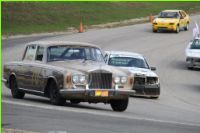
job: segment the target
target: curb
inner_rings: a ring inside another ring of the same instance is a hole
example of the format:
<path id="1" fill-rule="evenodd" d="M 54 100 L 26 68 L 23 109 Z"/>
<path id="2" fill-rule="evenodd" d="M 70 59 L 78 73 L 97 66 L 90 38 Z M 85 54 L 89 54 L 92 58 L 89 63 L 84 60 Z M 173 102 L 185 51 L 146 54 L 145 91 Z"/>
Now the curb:
<path id="1" fill-rule="evenodd" d="M 113 28 L 123 26 L 133 25 L 143 23 L 148 22 L 148 17 L 144 17 L 146 18 L 140 18 L 125 20 L 117 22 L 106 23 L 104 24 L 94 25 L 88 26 L 84 26 L 86 31 L 94 29 L 100 29 L 109 28 Z M 73 27 L 69 27 L 67 31 L 66 32 L 62 31 L 58 32 L 42 33 L 37 33 L 26 35 L 20 34 L 22 35 L 16 35 L 6 36 L 2 36 L 2 40 L 13 39 L 24 38 L 31 37 L 48 36 L 54 36 L 66 34 L 73 34 L 78 33 L 78 30 Z"/>

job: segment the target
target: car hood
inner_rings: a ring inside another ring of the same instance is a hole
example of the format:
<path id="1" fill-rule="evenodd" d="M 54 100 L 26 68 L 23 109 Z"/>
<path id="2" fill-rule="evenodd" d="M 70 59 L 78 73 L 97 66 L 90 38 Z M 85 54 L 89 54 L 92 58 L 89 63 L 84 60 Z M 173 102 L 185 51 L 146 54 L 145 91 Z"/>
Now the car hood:
<path id="1" fill-rule="evenodd" d="M 135 75 L 142 76 L 143 75 L 149 77 L 158 77 L 157 74 L 152 71 L 153 70 L 141 68 L 129 67 L 121 67 L 119 68 L 127 70 Z"/>
<path id="2" fill-rule="evenodd" d="M 67 61 L 60 61 L 50 62 L 47 64 L 59 67 L 66 70 L 66 71 L 70 71 L 72 73 L 89 73 L 93 71 L 104 72 L 108 72 L 112 73 L 116 75 L 127 76 L 125 75 L 129 74 L 129 72 L 125 70 L 121 70 L 113 67 L 111 66 L 109 66 L 102 62 L 89 61 L 77 60 L 72 60 Z"/>
<path id="3" fill-rule="evenodd" d="M 176 23 L 180 20 L 179 19 L 175 18 L 156 18 L 154 21 L 154 22 L 159 23 Z"/>
<path id="4" fill-rule="evenodd" d="M 186 53 L 186 57 L 189 57 L 200 58 L 200 49 L 190 49 L 191 43 L 187 46 L 187 47 L 185 51 Z"/>

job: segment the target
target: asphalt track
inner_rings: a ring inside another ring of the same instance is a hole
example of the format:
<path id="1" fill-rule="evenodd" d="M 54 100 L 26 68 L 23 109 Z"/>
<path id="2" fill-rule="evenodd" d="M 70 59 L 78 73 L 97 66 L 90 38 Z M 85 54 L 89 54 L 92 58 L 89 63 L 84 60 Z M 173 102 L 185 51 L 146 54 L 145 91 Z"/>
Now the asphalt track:
<path id="1" fill-rule="evenodd" d="M 3 40 L 3 47 L 2 51 L 3 55 L 3 63 L 15 60 L 20 60 L 24 47 L 25 43 L 39 39 L 46 40 L 58 40 L 77 41 L 93 43 L 99 46 L 104 50 L 119 50 L 137 52 L 143 54 L 147 59 L 150 65 L 157 67 L 157 74 L 159 75 L 161 84 L 161 94 L 159 99 L 136 98 L 134 97 L 130 98 L 129 107 L 125 112 L 121 113 L 113 112 L 109 105 L 99 104 L 92 104 L 82 103 L 78 105 L 73 105 L 68 103 L 63 107 L 61 107 L 50 105 L 48 99 L 31 95 L 26 95 L 24 100 L 17 100 L 12 98 L 9 90 L 5 87 L 2 88 L 2 99 L 3 107 L 2 114 L 3 118 L 2 123 L 2 128 L 13 128 L 34 131 L 43 132 L 92 133 L 147 133 L 200 133 L 200 70 L 187 70 L 185 60 L 184 51 L 188 43 L 192 38 L 192 27 L 194 27 L 194 21 L 200 22 L 200 15 L 190 17 L 192 18 L 189 31 L 181 31 L 179 34 L 167 32 L 163 33 L 152 33 L 150 23 L 108 29 L 90 30 L 86 32 L 69 35 L 62 35 L 54 37 L 38 37 L 7 40 Z"/>

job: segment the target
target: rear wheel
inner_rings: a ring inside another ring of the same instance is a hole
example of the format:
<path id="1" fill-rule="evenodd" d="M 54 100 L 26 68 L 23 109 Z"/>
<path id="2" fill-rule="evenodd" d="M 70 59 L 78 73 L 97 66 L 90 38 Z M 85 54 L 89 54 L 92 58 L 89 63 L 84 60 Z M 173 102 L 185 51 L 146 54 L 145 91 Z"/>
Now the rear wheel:
<path id="1" fill-rule="evenodd" d="M 187 30 L 185 31 L 189 30 L 189 24 L 188 22 L 184 28 L 184 30 Z"/>
<path id="2" fill-rule="evenodd" d="M 66 99 L 62 98 L 59 92 L 59 88 L 58 90 L 56 83 L 53 81 L 52 81 L 49 86 L 50 92 L 50 100 L 51 104 L 56 105 L 64 105 L 66 101 Z"/>
<path id="3" fill-rule="evenodd" d="M 13 98 L 22 99 L 24 98 L 25 94 L 25 92 L 20 91 L 18 88 L 17 82 L 15 77 L 11 77 L 10 81 L 10 85 L 11 93 Z"/>
<path id="4" fill-rule="evenodd" d="M 125 99 L 115 100 L 111 100 L 110 102 L 111 106 L 114 111 L 122 112 L 126 110 L 128 106 L 129 99 L 127 98 Z"/>

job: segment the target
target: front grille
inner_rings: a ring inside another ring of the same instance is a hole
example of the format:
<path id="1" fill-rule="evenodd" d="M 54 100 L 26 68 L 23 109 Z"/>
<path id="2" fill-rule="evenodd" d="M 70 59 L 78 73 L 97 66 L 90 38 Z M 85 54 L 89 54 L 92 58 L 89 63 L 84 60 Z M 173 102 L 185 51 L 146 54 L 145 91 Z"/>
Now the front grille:
<path id="1" fill-rule="evenodd" d="M 193 62 L 200 62 L 200 59 L 196 58 L 192 59 L 195 61 Z"/>
<path id="2" fill-rule="evenodd" d="M 90 73 L 89 76 L 89 88 L 92 89 L 111 89 L 112 87 L 112 73 Z"/>
<path id="3" fill-rule="evenodd" d="M 134 83 L 138 85 L 145 85 L 145 77 L 135 77 L 134 79 Z"/>
<path id="4" fill-rule="evenodd" d="M 147 77 L 147 84 L 153 84 L 157 83 L 157 77 Z"/>

